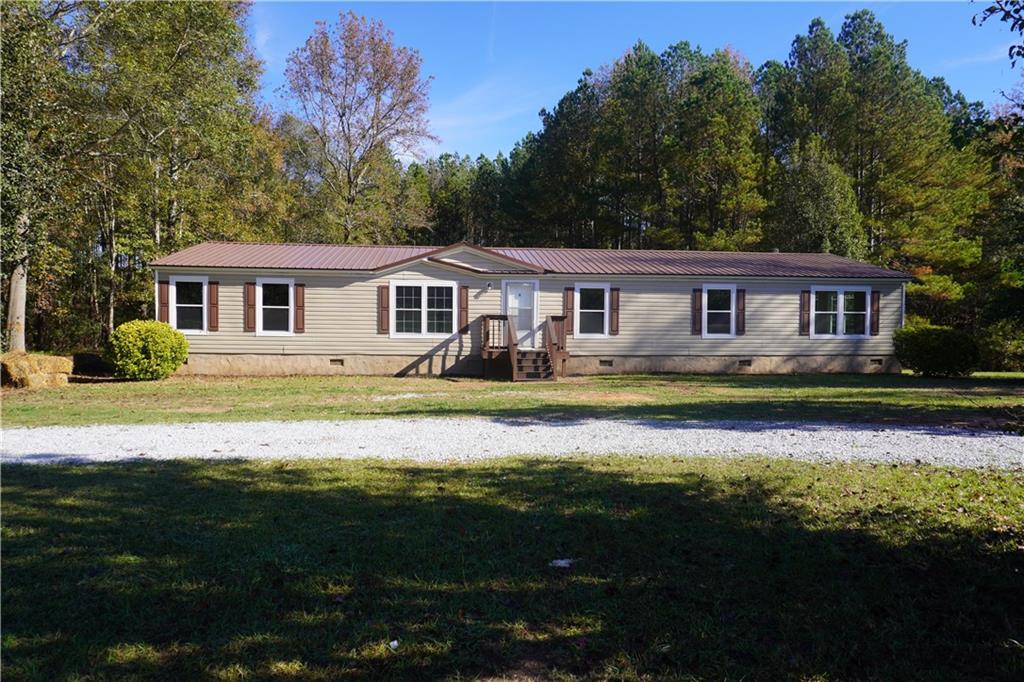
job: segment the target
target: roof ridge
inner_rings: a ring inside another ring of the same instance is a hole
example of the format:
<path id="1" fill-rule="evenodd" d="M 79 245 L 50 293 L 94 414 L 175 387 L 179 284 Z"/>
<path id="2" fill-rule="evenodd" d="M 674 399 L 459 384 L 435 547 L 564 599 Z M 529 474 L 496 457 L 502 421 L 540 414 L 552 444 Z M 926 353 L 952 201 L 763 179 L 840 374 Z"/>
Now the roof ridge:
<path id="1" fill-rule="evenodd" d="M 739 251 L 692 249 L 669 249 L 647 248 L 632 249 L 585 247 L 553 247 L 547 246 L 541 247 L 519 246 L 492 246 L 490 247 L 481 247 L 493 250 L 511 250 L 578 251 L 589 252 L 654 253 L 716 254 L 725 255 L 745 254 L 762 255 L 793 255 L 814 256 L 827 255 L 842 258 L 848 257 L 822 252 L 758 251 L 743 250 Z"/>
<path id="2" fill-rule="evenodd" d="M 191 248 L 195 246 L 200 246 L 208 244 L 231 245 L 288 246 L 345 247 L 376 248 L 409 248 L 432 249 L 443 248 L 434 246 L 424 245 L 380 244 L 341 244 L 318 242 L 286 242 L 249 241 L 215 240 L 207 240 L 184 248 Z"/>
<path id="3" fill-rule="evenodd" d="M 827 252 L 769 251 L 740 250 L 736 251 L 692 249 L 631 248 L 626 249 L 606 247 L 500 246 L 488 246 L 472 244 L 468 242 L 458 242 L 448 245 L 398 244 L 366 244 L 288 241 L 277 242 L 263 241 L 206 240 L 184 248 L 190 248 L 207 244 L 233 245 L 288 246 L 310 246 L 344 248 L 386 248 L 391 249 L 406 248 L 435 250 L 464 245 L 491 251 L 505 250 L 526 251 L 561 251 L 627 253 L 650 253 L 673 254 L 677 253 L 696 254 L 733 255 L 739 254 L 791 256 L 828 256 L 865 263 L 857 259 Z"/>

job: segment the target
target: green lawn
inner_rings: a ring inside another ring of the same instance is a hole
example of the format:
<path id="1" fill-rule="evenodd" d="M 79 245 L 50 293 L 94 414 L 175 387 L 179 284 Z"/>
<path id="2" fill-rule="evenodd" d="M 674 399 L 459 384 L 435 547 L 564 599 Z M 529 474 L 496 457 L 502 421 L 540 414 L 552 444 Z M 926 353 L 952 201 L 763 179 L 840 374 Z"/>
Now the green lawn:
<path id="1" fill-rule="evenodd" d="M 2 659 L 5 679 L 330 679 L 349 675 L 379 678 L 798 679 L 1024 679 L 1024 473 L 758 461 L 596 458 L 588 460 L 511 460 L 483 465 L 434 467 L 380 462 L 174 463 L 60 467 L 3 467 Z M 547 566 L 555 558 L 579 559 L 569 570 Z"/>
<path id="2" fill-rule="evenodd" d="M 3 392 L 3 418 L 5 427 L 21 426 L 245 420 L 343 419 L 382 416 L 449 416 L 472 415 L 514 417 L 537 416 L 684 419 L 766 419 L 973 425 L 998 428 L 1024 419 L 1024 376 L 992 375 L 962 379 L 929 379 L 907 375 L 733 375 L 721 376 L 638 375 L 570 378 L 553 383 L 518 384 L 468 379 L 358 377 L 212 378 L 175 378 L 160 382 L 117 382 L 71 385 L 62 389 Z"/>

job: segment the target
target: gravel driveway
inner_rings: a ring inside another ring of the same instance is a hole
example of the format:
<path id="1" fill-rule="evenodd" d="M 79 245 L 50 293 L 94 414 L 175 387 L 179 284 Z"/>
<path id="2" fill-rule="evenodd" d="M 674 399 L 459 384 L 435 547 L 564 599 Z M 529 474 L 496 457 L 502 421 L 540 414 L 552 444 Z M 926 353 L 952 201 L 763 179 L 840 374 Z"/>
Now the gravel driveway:
<path id="1" fill-rule="evenodd" d="M 336 421 L 217 423 L 26 428 L 4 429 L 1 453 L 3 462 L 42 463 L 76 463 L 185 458 L 227 459 L 376 458 L 427 461 L 467 461 L 515 455 L 548 456 L 603 454 L 690 456 L 740 456 L 754 454 L 811 461 L 916 462 L 963 467 L 1024 468 L 1024 437 L 989 431 L 933 427 L 902 427 L 856 424 L 845 425 L 785 422 L 692 422 L 645 420 L 577 420 L 561 421 L 455 418 L 447 419 L 388 419 Z"/>

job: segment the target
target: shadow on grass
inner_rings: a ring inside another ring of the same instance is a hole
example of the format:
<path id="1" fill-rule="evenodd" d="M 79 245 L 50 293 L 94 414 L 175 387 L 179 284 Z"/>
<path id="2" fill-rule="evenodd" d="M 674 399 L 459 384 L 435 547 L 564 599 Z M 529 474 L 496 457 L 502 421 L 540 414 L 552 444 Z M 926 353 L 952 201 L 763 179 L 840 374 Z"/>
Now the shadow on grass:
<path id="1" fill-rule="evenodd" d="M 4 669 L 14 677 L 56 679 L 81 674 L 178 679 L 249 674 L 325 678 L 354 675 L 394 678 L 495 675 L 544 678 L 555 671 L 589 677 L 693 675 L 706 678 L 1017 679 L 1023 674 L 1021 597 L 1021 554 L 994 550 L 986 536 L 944 526 L 896 504 L 864 510 L 840 523 L 810 517 L 796 499 L 791 468 L 759 464 L 759 473 L 708 477 L 680 465 L 658 481 L 571 462 L 530 461 L 484 468 L 435 468 L 362 464 L 328 467 L 255 466 L 239 463 L 4 468 Z M 550 559 L 578 558 L 571 570 L 550 568 Z"/>
<path id="2" fill-rule="evenodd" d="M 614 404 L 578 403 L 548 399 L 541 404 L 509 406 L 496 400 L 493 406 L 462 406 L 457 401 L 440 404 L 410 404 L 406 407 L 390 407 L 385 411 L 348 407 L 347 415 L 405 418 L 478 416 L 514 420 L 538 419 L 568 423 L 585 419 L 711 421 L 759 422 L 758 430 L 773 427 L 763 422 L 786 422 L 785 427 L 802 422 L 860 424 L 884 424 L 918 426 L 947 426 L 989 429 L 1002 429 L 1020 422 L 1024 415 L 1022 408 L 984 405 L 950 407 L 894 404 L 881 398 L 876 401 L 863 399 L 857 401 L 827 400 L 703 400 L 692 402 L 641 402 L 634 404 Z"/>
<path id="3" fill-rule="evenodd" d="M 1010 376 L 949 378 L 927 377 L 905 374 L 719 374 L 665 374 L 652 373 L 640 375 L 597 375 L 586 378 L 595 384 L 625 382 L 642 384 L 662 382 L 671 383 L 690 383 L 727 388 L 769 389 L 776 388 L 798 389 L 835 388 L 855 388 L 974 391 L 979 390 L 1018 391 L 1024 394 L 1024 377 Z"/>
<path id="4" fill-rule="evenodd" d="M 388 406 L 386 416 L 482 416 L 513 419 L 539 418 L 568 421 L 590 418 L 703 421 L 741 421 L 828 422 L 1019 429 L 1024 422 L 1024 378 L 948 379 L 901 375 L 825 374 L 793 375 L 696 375 L 650 374 L 642 375 L 610 375 L 586 377 L 589 390 L 644 390 L 651 399 L 633 403 L 607 404 L 588 394 L 573 403 L 575 386 L 566 387 L 564 401 L 558 398 L 562 385 L 548 385 L 536 405 L 511 405 L 497 398 L 492 404 L 464 406 L 455 401 L 443 404 L 410 402 L 407 407 Z M 673 392 L 688 386 L 694 387 L 696 395 L 690 400 Z M 984 404 L 986 398 L 1009 398 L 1017 395 L 1018 400 Z M 735 392 L 731 397 L 718 397 L 712 392 L 718 389 Z M 659 385 L 672 392 L 659 400 Z M 515 398 L 529 400 L 530 392 L 524 391 Z M 352 414 L 360 414 L 359 408 L 348 408 Z M 361 414 L 374 415 L 375 410 L 367 410 Z M 836 393 L 820 393 L 834 388 Z"/>

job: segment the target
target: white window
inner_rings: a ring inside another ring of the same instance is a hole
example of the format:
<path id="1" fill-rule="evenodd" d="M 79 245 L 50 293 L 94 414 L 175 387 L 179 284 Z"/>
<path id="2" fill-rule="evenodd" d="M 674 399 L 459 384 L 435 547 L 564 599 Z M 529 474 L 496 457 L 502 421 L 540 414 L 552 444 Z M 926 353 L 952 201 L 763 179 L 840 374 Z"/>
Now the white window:
<path id="1" fill-rule="evenodd" d="M 457 283 L 442 281 L 390 281 L 391 313 L 391 337 L 449 337 L 455 333 L 455 307 Z"/>
<path id="2" fill-rule="evenodd" d="M 207 332 L 207 290 L 208 278 L 197 276 L 170 276 L 169 281 L 168 301 L 169 307 L 168 320 L 171 326 L 186 334 L 203 334 Z"/>
<path id="3" fill-rule="evenodd" d="M 575 304 L 574 337 L 591 337 L 598 338 L 608 336 L 609 312 L 609 285 L 605 283 L 577 283 L 575 287 Z"/>
<path id="4" fill-rule="evenodd" d="M 870 289 L 865 287 L 811 287 L 811 327 L 810 334 L 812 338 L 867 338 L 870 327 Z"/>
<path id="5" fill-rule="evenodd" d="M 732 284 L 705 284 L 702 293 L 703 298 L 702 305 L 703 310 L 702 331 L 702 338 L 730 338 L 735 336 L 736 287 Z"/>
<path id="6" fill-rule="evenodd" d="M 256 295 L 256 334 L 269 336 L 278 335 L 289 335 L 293 334 L 294 314 L 294 280 L 289 278 L 257 278 Z"/>

